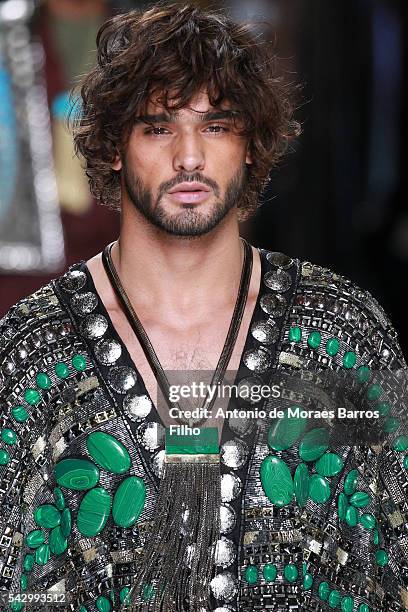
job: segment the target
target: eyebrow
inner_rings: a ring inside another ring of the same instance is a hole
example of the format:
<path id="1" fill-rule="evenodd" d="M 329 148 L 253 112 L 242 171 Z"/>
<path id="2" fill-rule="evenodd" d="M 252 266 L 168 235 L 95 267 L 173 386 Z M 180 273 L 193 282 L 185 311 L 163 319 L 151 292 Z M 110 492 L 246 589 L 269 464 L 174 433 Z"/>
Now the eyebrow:
<path id="1" fill-rule="evenodd" d="M 137 117 L 135 123 L 145 123 L 149 124 L 156 123 L 174 123 L 180 120 L 180 113 L 167 113 L 163 112 L 158 114 L 150 114 L 142 115 Z M 196 112 L 196 117 L 200 122 L 204 122 L 217 120 L 232 119 L 241 115 L 240 111 L 230 110 L 220 110 L 216 111 L 208 111 L 204 113 Z"/>

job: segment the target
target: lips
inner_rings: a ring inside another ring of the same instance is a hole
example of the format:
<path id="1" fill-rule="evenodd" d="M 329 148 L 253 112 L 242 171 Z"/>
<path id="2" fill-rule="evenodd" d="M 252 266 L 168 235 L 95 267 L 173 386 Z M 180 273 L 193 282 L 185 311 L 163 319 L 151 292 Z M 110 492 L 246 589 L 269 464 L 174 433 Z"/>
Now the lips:
<path id="1" fill-rule="evenodd" d="M 168 192 L 173 198 L 179 202 L 186 203 L 197 203 L 201 202 L 205 200 L 209 197 L 211 191 L 208 186 L 202 183 L 196 182 L 183 182 L 185 183 L 180 183 L 174 187 Z"/>
<path id="2" fill-rule="evenodd" d="M 178 184 L 168 192 L 172 194 L 174 193 L 193 192 L 208 192 L 210 191 L 209 187 L 202 183 L 196 182 L 184 182 Z"/>

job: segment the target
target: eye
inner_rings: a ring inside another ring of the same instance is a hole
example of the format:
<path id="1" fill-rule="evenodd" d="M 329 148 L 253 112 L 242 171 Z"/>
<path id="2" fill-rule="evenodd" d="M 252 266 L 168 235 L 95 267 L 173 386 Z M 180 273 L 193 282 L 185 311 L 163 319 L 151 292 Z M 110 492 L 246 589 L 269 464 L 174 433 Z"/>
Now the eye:
<path id="1" fill-rule="evenodd" d="M 151 134 L 155 136 L 159 136 L 164 134 L 164 133 L 168 131 L 165 128 L 161 127 L 151 127 L 153 128 L 149 128 L 144 131 L 144 134 Z"/>
<path id="2" fill-rule="evenodd" d="M 229 129 L 224 126 L 218 124 L 214 124 L 209 126 L 205 129 L 209 129 L 211 132 L 212 133 L 216 133 L 216 134 L 229 131 Z"/>

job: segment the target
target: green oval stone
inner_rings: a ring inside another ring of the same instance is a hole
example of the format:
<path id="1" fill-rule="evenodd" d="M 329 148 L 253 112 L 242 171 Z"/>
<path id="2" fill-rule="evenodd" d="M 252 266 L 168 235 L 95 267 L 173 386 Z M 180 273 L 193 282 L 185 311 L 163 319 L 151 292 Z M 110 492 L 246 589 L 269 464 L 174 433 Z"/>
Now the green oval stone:
<path id="1" fill-rule="evenodd" d="M 289 417 L 287 410 L 284 417 L 276 420 L 270 428 L 268 434 L 268 445 L 275 450 L 285 450 L 291 447 L 303 432 L 306 426 L 307 422 L 306 418 Z"/>
<path id="2" fill-rule="evenodd" d="M 370 504 L 371 500 L 371 498 L 369 494 L 363 491 L 357 491 L 350 497 L 349 501 L 351 505 L 356 507 L 357 508 L 361 508 L 366 506 Z"/>
<path id="3" fill-rule="evenodd" d="M 88 452 L 92 458 L 98 465 L 111 472 L 121 474 L 125 472 L 130 468 L 131 462 L 129 454 L 124 445 L 111 435 L 101 431 L 97 431 L 90 434 L 87 438 L 86 444 Z"/>
<path id="4" fill-rule="evenodd" d="M 368 605 L 364 603 L 363 603 L 359 605 L 358 612 L 370 612 L 370 609 Z"/>
<path id="5" fill-rule="evenodd" d="M 130 587 L 126 586 L 120 590 L 119 595 L 120 602 L 123 603 L 130 603 L 130 601 L 128 597 L 128 595 L 130 591 Z"/>
<path id="6" fill-rule="evenodd" d="M 334 476 L 340 473 L 344 466 L 343 461 L 340 456 L 334 453 L 330 452 L 322 455 L 319 459 L 315 464 L 316 470 L 321 476 L 330 477 Z"/>
<path id="7" fill-rule="evenodd" d="M 75 354 L 71 361 L 71 362 L 74 369 L 80 372 L 84 371 L 86 368 L 86 360 L 84 356 L 80 354 Z"/>
<path id="8" fill-rule="evenodd" d="M 329 433 L 327 429 L 323 427 L 319 428 L 315 428 L 306 433 L 299 446 L 299 455 L 303 461 L 313 461 L 319 458 L 327 449 L 329 445 Z"/>
<path id="9" fill-rule="evenodd" d="M 373 543 L 376 545 L 380 544 L 379 543 L 379 532 L 377 528 L 373 529 Z"/>
<path id="10" fill-rule="evenodd" d="M 330 484 L 328 480 L 322 476 L 317 474 L 313 474 L 310 478 L 309 495 L 314 502 L 319 503 L 325 503 L 330 497 Z"/>
<path id="11" fill-rule="evenodd" d="M 264 566 L 263 571 L 263 575 L 264 579 L 268 582 L 272 582 L 276 579 L 277 575 L 277 569 L 275 564 L 271 563 L 268 563 Z"/>
<path id="12" fill-rule="evenodd" d="M 9 428 L 4 428 L 1 432 L 1 438 L 3 442 L 9 445 L 14 445 L 17 441 L 17 435 L 15 431 Z"/>
<path id="13" fill-rule="evenodd" d="M 318 347 L 320 345 L 321 341 L 321 336 L 320 332 L 316 331 L 312 331 L 309 335 L 307 341 L 309 347 L 314 349 Z"/>
<path id="14" fill-rule="evenodd" d="M 393 448 L 395 451 L 402 452 L 408 449 L 408 435 L 400 435 L 394 440 L 393 444 Z"/>
<path id="15" fill-rule="evenodd" d="M 88 612 L 86 607 L 82 605 L 81 605 L 79 609 L 79 612 Z"/>
<path id="16" fill-rule="evenodd" d="M 356 379 L 357 379 L 359 383 L 364 383 L 369 381 L 371 377 L 371 370 L 368 366 L 364 365 L 363 365 L 356 369 Z"/>
<path id="17" fill-rule="evenodd" d="M 139 517 L 144 507 L 146 496 L 146 488 L 142 479 L 135 476 L 130 476 L 121 482 L 114 495 L 112 510 L 113 521 L 119 526 L 127 528 L 133 525 Z"/>
<path id="18" fill-rule="evenodd" d="M 300 463 L 297 467 L 295 471 L 294 478 L 294 491 L 298 505 L 303 508 L 306 504 L 309 493 L 309 486 L 310 478 L 308 469 L 306 463 Z"/>
<path id="19" fill-rule="evenodd" d="M 63 553 L 67 549 L 68 543 L 67 539 L 65 538 L 63 534 L 60 526 L 57 526 L 51 530 L 49 536 L 49 544 L 51 553 L 59 555 Z"/>
<path id="20" fill-rule="evenodd" d="M 103 596 L 99 596 L 96 600 L 95 604 L 98 611 L 101 612 L 110 612 L 111 608 L 111 603 L 109 599 Z"/>
<path id="21" fill-rule="evenodd" d="M 35 559 L 33 554 L 28 553 L 28 554 L 25 555 L 23 563 L 23 567 L 24 571 L 29 572 L 31 571 L 34 565 Z"/>
<path id="22" fill-rule="evenodd" d="M 25 603 L 21 601 L 15 600 L 10 604 L 10 608 L 11 612 L 20 612 L 25 607 Z"/>
<path id="23" fill-rule="evenodd" d="M 343 487 L 346 494 L 347 495 L 352 495 L 356 490 L 358 478 L 358 471 L 357 469 L 353 469 L 348 472 L 348 473 L 345 478 Z"/>
<path id="24" fill-rule="evenodd" d="M 85 494 L 81 502 L 79 507 L 76 521 L 77 527 L 81 534 L 87 537 L 92 537 L 100 533 L 106 524 L 109 516 L 111 505 L 111 498 L 109 493 L 102 487 L 96 487 Z"/>
<path id="25" fill-rule="evenodd" d="M 305 573 L 303 580 L 303 587 L 305 590 L 309 590 L 312 587 L 313 583 L 313 578 L 312 574 L 308 573 Z"/>
<path id="26" fill-rule="evenodd" d="M 69 369 L 67 365 L 63 362 L 59 362 L 55 365 L 54 369 L 56 374 L 59 378 L 66 379 L 69 375 Z"/>
<path id="27" fill-rule="evenodd" d="M 363 514 L 360 518 L 360 522 L 365 528 L 370 530 L 373 529 L 376 523 L 376 519 L 374 515 L 369 513 L 365 513 L 367 514 Z"/>
<path id="28" fill-rule="evenodd" d="M 24 422 L 28 419 L 29 415 L 29 414 L 25 409 L 23 406 L 16 406 L 12 408 L 11 413 L 14 420 L 20 423 Z"/>
<path id="29" fill-rule="evenodd" d="M 384 423 L 384 424 L 383 428 L 386 433 L 392 433 L 397 430 L 400 424 L 399 420 L 396 418 L 392 417 L 388 417 Z"/>
<path id="30" fill-rule="evenodd" d="M 301 340 L 302 332 L 301 328 L 295 326 L 290 328 L 289 333 L 289 341 L 298 343 Z"/>
<path id="31" fill-rule="evenodd" d="M 295 582 L 298 576 L 298 569 L 295 564 L 291 563 L 288 563 L 284 568 L 284 577 L 290 582 Z"/>
<path id="32" fill-rule="evenodd" d="M 145 601 L 152 599 L 154 595 L 154 590 L 155 592 L 154 586 L 151 584 L 145 584 L 142 591 L 142 599 Z"/>
<path id="33" fill-rule="evenodd" d="M 358 521 L 358 514 L 357 510 L 354 506 L 350 506 L 347 508 L 345 520 L 347 524 L 351 527 L 353 527 L 357 525 Z"/>
<path id="34" fill-rule="evenodd" d="M 260 469 L 260 477 L 262 486 L 265 493 L 269 500 L 274 504 L 281 507 L 290 503 L 293 497 L 294 489 L 292 478 L 289 468 L 283 460 L 275 456 L 267 456 L 262 462 Z"/>
<path id="35" fill-rule="evenodd" d="M 369 386 L 366 393 L 368 400 L 373 401 L 377 400 L 380 396 L 382 392 L 382 387 L 378 384 L 374 384 Z"/>
<path id="36" fill-rule="evenodd" d="M 340 520 L 345 520 L 346 516 L 347 509 L 349 506 L 348 500 L 346 495 L 342 492 L 341 492 L 338 497 L 338 515 Z"/>
<path id="37" fill-rule="evenodd" d="M 247 583 L 250 584 L 255 584 L 258 580 L 258 568 L 254 565 L 251 565 L 247 566 L 244 573 L 244 577 Z"/>
<path id="38" fill-rule="evenodd" d="M 318 593 L 319 597 L 323 600 L 327 600 L 330 592 L 330 588 L 328 583 L 324 581 L 321 581 L 318 588 Z"/>
<path id="39" fill-rule="evenodd" d="M 376 551 L 375 555 L 377 564 L 381 567 L 385 566 L 388 562 L 388 556 L 387 552 L 383 549 L 380 549 Z"/>
<path id="40" fill-rule="evenodd" d="M 376 406 L 376 411 L 377 409 L 379 413 L 380 414 L 378 415 L 383 417 L 388 415 L 390 411 L 391 407 L 389 403 L 387 402 L 379 402 Z"/>
<path id="41" fill-rule="evenodd" d="M 35 560 L 38 565 L 44 565 L 49 561 L 50 557 L 50 550 L 49 545 L 44 543 L 37 548 L 35 552 Z"/>
<path id="42" fill-rule="evenodd" d="M 9 453 L 4 449 L 0 449 L 0 465 L 7 465 L 10 459 Z"/>
<path id="43" fill-rule="evenodd" d="M 27 589 L 28 583 L 28 577 L 26 574 L 22 574 L 20 580 L 20 586 L 23 591 L 24 591 Z"/>
<path id="44" fill-rule="evenodd" d="M 64 537 L 67 538 L 69 535 L 71 531 L 72 525 L 72 521 L 71 512 L 69 508 L 66 508 L 62 511 L 61 516 L 61 521 L 60 525 L 61 531 Z"/>
<path id="45" fill-rule="evenodd" d="M 408 456 L 407 454 L 404 458 L 404 460 L 403 464 L 405 469 L 408 469 Z M 1 455 L 0 457 L 0 465 L 1 463 Z"/>
<path id="46" fill-rule="evenodd" d="M 46 534 L 41 530 L 33 530 L 28 533 L 26 537 L 26 541 L 27 545 L 31 548 L 36 548 L 45 542 L 45 540 Z"/>
<path id="47" fill-rule="evenodd" d="M 30 388 L 26 390 L 24 394 L 24 398 L 27 403 L 31 405 L 35 405 L 40 402 L 41 398 L 41 396 L 39 392 L 35 389 Z"/>
<path id="48" fill-rule="evenodd" d="M 66 458 L 57 463 L 54 469 L 55 477 L 58 484 L 66 488 L 76 490 L 84 490 L 89 489 L 95 486 L 99 480 L 99 469 L 90 461 L 86 459 L 78 459 Z"/>
<path id="49" fill-rule="evenodd" d="M 49 504 L 43 504 L 36 508 L 34 515 L 34 519 L 37 524 L 41 527 L 52 529 L 53 528 L 60 524 L 61 519 L 59 510 L 53 505 Z"/>
<path id="50" fill-rule="evenodd" d="M 52 384 L 50 377 L 45 373 L 43 372 L 39 372 L 36 376 L 36 382 L 38 387 L 45 390 L 50 388 Z"/>
<path id="51" fill-rule="evenodd" d="M 338 352 L 340 348 L 340 344 L 338 339 L 336 338 L 330 338 L 326 343 L 326 353 L 331 357 L 335 356 Z"/>
<path id="52" fill-rule="evenodd" d="M 352 612 L 354 607 L 354 599 L 350 596 L 345 596 L 341 601 L 341 611 L 344 612 Z"/>
<path id="53" fill-rule="evenodd" d="M 357 360 L 357 357 L 355 352 L 352 351 L 348 351 L 344 354 L 343 359 L 343 365 L 346 369 L 350 369 L 353 368 Z"/>
<path id="54" fill-rule="evenodd" d="M 55 506 L 61 511 L 65 508 L 65 499 L 62 491 L 59 487 L 55 487 L 53 491 L 54 498 L 55 502 Z"/>
<path id="55" fill-rule="evenodd" d="M 331 608 L 336 608 L 339 604 L 341 600 L 341 596 L 340 592 L 336 590 L 332 590 L 329 595 L 328 601 L 330 609 Z"/>

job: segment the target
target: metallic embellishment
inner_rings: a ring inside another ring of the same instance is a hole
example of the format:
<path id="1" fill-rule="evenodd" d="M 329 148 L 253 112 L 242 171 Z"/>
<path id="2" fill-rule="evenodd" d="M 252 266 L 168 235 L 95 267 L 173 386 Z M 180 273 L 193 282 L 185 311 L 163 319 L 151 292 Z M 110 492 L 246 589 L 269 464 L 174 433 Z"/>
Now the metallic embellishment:
<path id="1" fill-rule="evenodd" d="M 230 418 L 228 421 L 228 425 L 233 432 L 241 437 L 245 436 L 252 432 L 255 425 L 254 424 L 252 419 L 238 418 Z"/>
<path id="2" fill-rule="evenodd" d="M 232 607 L 228 605 L 228 606 L 217 607 L 214 611 L 215 612 L 235 612 L 235 608 L 232 608 Z"/>
<path id="3" fill-rule="evenodd" d="M 242 485 L 240 478 L 236 474 L 221 474 L 221 498 L 222 502 L 230 502 L 238 497 L 241 491 Z"/>
<path id="4" fill-rule="evenodd" d="M 227 602 L 232 601 L 236 595 L 238 591 L 237 580 L 231 572 L 222 572 L 213 578 L 210 583 L 210 587 L 212 592 L 214 596 L 217 600 L 223 600 Z"/>
<path id="5" fill-rule="evenodd" d="M 97 360 L 101 363 L 105 365 L 110 365 L 117 361 L 121 355 L 122 350 L 120 344 L 114 340 L 109 339 L 105 339 L 98 341 L 94 348 L 94 350 Z"/>
<path id="6" fill-rule="evenodd" d="M 115 366 L 110 369 L 108 374 L 107 379 L 109 386 L 115 391 L 120 394 L 124 394 L 130 390 L 135 384 L 137 380 L 137 376 L 134 370 L 127 366 Z"/>
<path id="7" fill-rule="evenodd" d="M 236 552 L 234 543 L 226 537 L 222 536 L 217 542 L 215 552 L 214 564 L 223 568 L 224 569 L 231 565 L 234 561 L 236 557 Z"/>
<path id="8" fill-rule="evenodd" d="M 16 367 L 13 361 L 9 360 L 6 360 L 4 363 L 2 370 L 5 375 L 9 375 L 12 374 Z"/>
<path id="9" fill-rule="evenodd" d="M 97 314 L 90 314 L 81 324 L 81 331 L 84 336 L 90 339 L 94 339 L 101 338 L 105 333 L 108 328 L 108 323 L 106 319 L 103 315 Z"/>
<path id="10" fill-rule="evenodd" d="M 84 316 L 92 312 L 96 308 L 98 301 L 97 297 L 94 293 L 90 292 L 85 292 L 78 294 L 74 295 L 70 300 L 71 306 L 75 313 L 80 316 Z"/>
<path id="11" fill-rule="evenodd" d="M 292 266 L 295 261 L 287 255 L 281 252 L 269 252 L 266 256 L 267 260 L 272 264 L 280 268 L 286 269 Z"/>
<path id="12" fill-rule="evenodd" d="M 161 478 L 163 474 L 164 463 L 165 457 L 165 452 L 164 448 L 153 455 L 151 459 L 151 466 L 153 473 L 157 476 L 155 477 Z"/>
<path id="13" fill-rule="evenodd" d="M 280 317 L 284 314 L 287 304 L 286 299 L 279 294 L 271 294 L 269 293 L 262 296 L 260 300 L 260 306 L 263 311 L 267 314 L 273 317 Z"/>
<path id="14" fill-rule="evenodd" d="M 271 271 L 267 272 L 264 276 L 264 282 L 266 286 L 275 291 L 284 292 L 288 290 L 292 284 L 292 280 L 290 275 L 282 269 L 279 269 L 275 271 Z"/>
<path id="15" fill-rule="evenodd" d="M 139 422 L 147 416 L 150 412 L 152 408 L 152 403 L 150 399 L 147 395 L 138 395 L 135 391 L 131 391 L 125 396 L 123 403 L 123 408 L 128 417 L 133 421 Z"/>
<path id="16" fill-rule="evenodd" d="M 264 344 L 268 345 L 274 343 L 278 339 L 279 333 L 279 329 L 273 321 L 269 323 L 260 321 L 253 324 L 251 328 L 251 332 L 253 337 L 258 341 Z"/>
<path id="17" fill-rule="evenodd" d="M 144 423 L 138 427 L 137 432 L 137 438 L 140 444 L 148 451 L 152 452 L 161 446 L 164 442 L 164 436 L 165 432 L 164 428 L 160 423 L 152 422 L 147 422 L 149 423 Z"/>
<path id="18" fill-rule="evenodd" d="M 44 333 L 44 337 L 47 342 L 52 342 L 56 340 L 56 333 L 51 329 L 46 329 Z"/>
<path id="19" fill-rule="evenodd" d="M 227 534 L 233 530 L 235 526 L 236 522 L 236 513 L 234 509 L 228 504 L 222 504 L 220 507 L 220 534 Z"/>
<path id="20" fill-rule="evenodd" d="M 86 274 L 79 270 L 73 270 L 68 272 L 60 279 L 60 284 L 65 291 L 69 293 L 73 293 L 80 290 L 85 286 L 86 282 Z"/>
<path id="21" fill-rule="evenodd" d="M 262 385 L 262 379 L 257 376 L 251 376 L 243 379 L 237 384 L 238 395 L 240 398 L 250 403 L 251 404 L 255 404 L 259 402 L 261 398 L 251 390 L 255 387 L 258 387 Z M 234 419 L 230 419 L 229 422 L 234 421 Z"/>
<path id="22" fill-rule="evenodd" d="M 234 470 L 239 469 L 245 464 L 248 456 L 248 449 L 246 444 L 240 440 L 236 439 L 234 440 L 229 440 L 224 443 L 221 448 L 221 462 L 228 467 Z"/>
<path id="23" fill-rule="evenodd" d="M 18 360 L 20 363 L 24 361 L 27 357 L 28 355 L 28 351 L 26 347 L 24 346 L 19 346 L 16 352 L 16 356 Z"/>
<path id="24" fill-rule="evenodd" d="M 272 363 L 272 355 L 270 351 L 262 346 L 256 349 L 251 349 L 246 352 L 243 357 L 243 362 L 250 370 L 261 373 L 266 371 L 270 367 Z"/>

